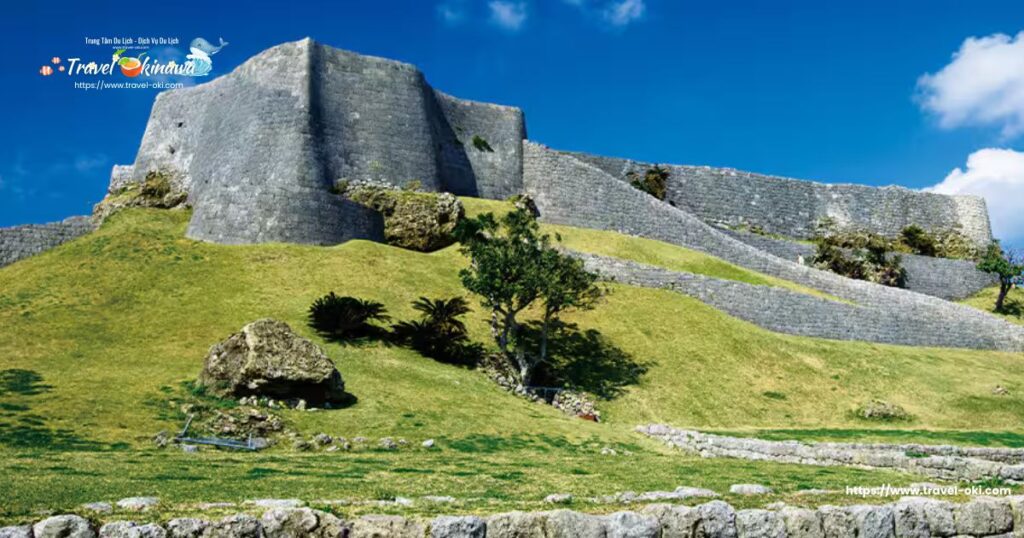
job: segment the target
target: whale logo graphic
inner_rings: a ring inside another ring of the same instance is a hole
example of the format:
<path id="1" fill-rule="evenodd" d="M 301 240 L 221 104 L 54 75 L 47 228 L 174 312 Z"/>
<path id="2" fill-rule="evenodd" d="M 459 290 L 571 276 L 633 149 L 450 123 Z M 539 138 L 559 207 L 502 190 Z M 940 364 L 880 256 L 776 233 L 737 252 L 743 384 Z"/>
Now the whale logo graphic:
<path id="1" fill-rule="evenodd" d="M 218 52 L 228 44 L 223 38 L 219 38 L 219 46 L 215 46 L 201 37 L 196 37 L 190 44 L 190 54 L 186 55 L 186 59 L 192 62 L 194 67 L 193 76 L 205 76 L 209 74 L 212 69 L 212 60 L 210 57 Z"/>

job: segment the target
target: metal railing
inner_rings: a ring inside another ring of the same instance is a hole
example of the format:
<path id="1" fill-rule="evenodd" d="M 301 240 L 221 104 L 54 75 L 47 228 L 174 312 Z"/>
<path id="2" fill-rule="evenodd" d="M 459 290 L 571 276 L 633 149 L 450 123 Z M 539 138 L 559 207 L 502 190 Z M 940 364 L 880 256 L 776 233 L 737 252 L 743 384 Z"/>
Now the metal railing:
<path id="1" fill-rule="evenodd" d="M 254 442 L 252 432 L 250 432 L 247 441 L 243 442 L 238 440 L 212 437 L 188 437 L 187 433 L 193 419 L 191 414 L 187 420 L 183 429 L 174 439 L 180 443 L 209 445 L 232 449 L 256 451 L 261 448 Z"/>

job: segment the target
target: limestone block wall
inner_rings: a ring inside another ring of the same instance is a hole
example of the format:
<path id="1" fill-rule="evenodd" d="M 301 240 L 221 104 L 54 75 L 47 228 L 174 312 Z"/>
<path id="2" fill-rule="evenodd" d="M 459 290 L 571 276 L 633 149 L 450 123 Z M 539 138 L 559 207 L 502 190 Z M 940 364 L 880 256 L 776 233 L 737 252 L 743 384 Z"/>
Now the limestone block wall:
<path id="1" fill-rule="evenodd" d="M 849 184 L 827 184 L 746 172 L 733 169 L 702 166 L 667 165 L 671 175 L 668 182 L 667 200 L 710 223 L 730 226 L 757 225 L 769 232 L 796 238 L 808 238 L 812 236 L 820 219 L 827 216 L 835 219 L 841 228 L 870 230 L 888 236 L 896 236 L 906 225 L 915 224 L 930 230 L 946 230 L 955 222 L 967 236 L 981 246 L 991 241 L 991 230 L 984 198 L 972 196 L 948 196 L 896 187 L 879 188 Z M 623 179 L 628 171 L 643 172 L 653 164 L 575 153 L 575 157 L 598 167 L 616 178 Z"/>
<path id="2" fill-rule="evenodd" d="M 670 446 L 705 457 L 721 457 L 795 464 L 826 466 L 851 466 L 898 470 L 936 479 L 958 482 L 973 482 L 992 479 L 1015 483 L 1024 482 L 1024 450 L 1009 448 L 969 447 L 945 445 L 850 443 L 807 443 L 796 441 L 773 441 L 751 438 L 732 437 L 674 428 L 660 423 L 636 427 L 638 432 L 659 440 Z"/>
<path id="3" fill-rule="evenodd" d="M 997 284 L 994 276 L 977 270 L 976 263 L 969 260 L 949 259 L 907 254 L 900 254 L 903 266 L 907 273 L 907 289 L 920 293 L 948 300 L 959 300 L 972 296 L 985 288 Z M 812 245 L 740 231 L 723 230 L 721 231 L 749 245 L 787 260 L 796 261 L 801 257 L 809 264 L 813 260 L 816 248 Z"/>
<path id="4" fill-rule="evenodd" d="M 531 142 L 524 144 L 524 188 L 535 200 L 544 220 L 554 223 L 608 230 L 660 240 L 705 252 L 735 264 L 810 287 L 866 307 L 888 312 L 901 317 L 916 330 L 928 326 L 933 334 L 952 327 L 973 327 L 985 333 L 983 349 L 998 349 L 1013 351 L 1024 349 L 1024 329 L 974 309 L 913 292 L 845 278 L 777 257 L 732 238 L 686 212 L 639 191 L 590 164 Z M 962 347 L 971 347 L 983 343 L 971 337 Z M 864 335 L 850 332 L 845 339 L 865 339 Z"/>
<path id="5" fill-rule="evenodd" d="M 77 216 L 53 223 L 24 225 L 4 228 L 0 228 L 0 267 L 6 266 L 25 258 L 38 254 L 93 231 L 94 227 L 89 217 Z"/>
<path id="6" fill-rule="evenodd" d="M 415 66 L 339 50 L 306 40 L 276 46 L 248 60 L 231 73 L 196 87 L 164 92 L 158 96 L 131 173 L 134 181 L 141 181 L 150 170 L 169 171 L 188 193 L 194 212 L 187 234 L 194 238 L 232 244 L 277 241 L 332 245 L 354 238 L 380 239 L 381 223 L 373 214 L 330 193 L 337 180 L 377 180 L 401 186 L 415 180 L 428 190 L 497 198 L 521 191 L 521 142 L 525 135 L 524 117 L 519 109 L 460 100 L 433 90 Z M 473 135 L 485 139 L 494 151 L 479 151 L 471 145 Z M 117 168 L 112 182 L 123 182 L 124 169 Z"/>
<path id="7" fill-rule="evenodd" d="M 624 260 L 579 253 L 572 254 L 584 260 L 587 269 L 611 280 L 630 285 L 667 289 L 691 296 L 721 311 L 769 330 L 782 333 L 840 340 L 853 340 L 902 345 L 1024 351 L 1024 345 L 1017 337 L 1022 333 L 994 316 L 981 315 L 958 319 L 952 317 L 953 312 L 932 309 L 909 313 L 897 308 L 885 308 L 852 304 L 826 299 L 776 287 L 757 285 L 668 270 Z"/>
<path id="8" fill-rule="evenodd" d="M 7 538 L 46 538 L 58 536 L 73 538 L 127 538 L 140 536 L 184 538 L 328 538 L 349 536 L 356 538 L 606 538 L 900 538 L 1018 536 L 1024 532 L 1024 497 L 976 497 L 961 503 L 918 497 L 905 497 L 894 503 L 881 505 L 823 506 L 815 509 L 789 506 L 773 509 L 736 509 L 719 499 L 698 505 L 650 504 L 637 511 L 621 511 L 600 516 L 563 509 L 540 512 L 512 512 L 486 516 L 440 516 L 430 519 L 370 515 L 344 520 L 332 514 L 308 508 L 272 508 L 259 516 L 240 514 L 213 521 L 194 518 L 174 518 L 163 524 L 116 520 L 99 526 L 76 514 L 55 515 L 26 525 L 0 528 L 0 536 Z"/>

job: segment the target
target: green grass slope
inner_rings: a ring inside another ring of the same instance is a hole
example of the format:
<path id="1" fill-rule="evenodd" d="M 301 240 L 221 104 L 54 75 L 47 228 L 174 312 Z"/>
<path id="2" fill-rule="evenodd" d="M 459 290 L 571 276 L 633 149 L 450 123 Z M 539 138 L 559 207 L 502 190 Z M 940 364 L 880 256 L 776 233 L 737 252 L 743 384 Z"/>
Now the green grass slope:
<path id="1" fill-rule="evenodd" d="M 396 320 L 414 316 L 409 303 L 421 294 L 437 297 L 464 294 L 456 272 L 467 263 L 454 246 L 428 255 L 358 240 L 332 248 L 291 245 L 222 246 L 185 239 L 187 212 L 132 210 L 115 215 L 97 232 L 0 270 L 0 482 L 10 486 L 0 521 L 24 519 L 31 511 L 129 495 L 156 494 L 175 501 L 236 500 L 258 496 L 374 499 L 395 495 L 449 494 L 481 500 L 461 507 L 473 511 L 539 507 L 543 495 L 563 491 L 586 495 L 693 485 L 725 490 L 732 482 L 762 482 L 775 486 L 783 500 L 798 489 L 914 481 L 914 477 L 849 469 L 818 469 L 753 462 L 707 461 L 674 453 L 631 432 L 636 424 L 661 420 L 678 426 L 818 438 L 857 438 L 1018 445 L 1024 413 L 1024 377 L 1021 355 L 850 343 L 786 336 L 765 331 L 674 292 L 618 286 L 596 310 L 568 316 L 583 329 L 599 330 L 605 342 L 647 370 L 636 383 L 624 385 L 618 397 L 600 403 L 607 421 L 595 425 L 506 394 L 476 371 L 440 364 L 403 348 L 372 344 L 355 346 L 326 343 L 305 326 L 305 312 L 313 299 L 329 291 L 382 301 Z M 347 453 L 296 454 L 287 445 L 261 454 L 155 452 L 149 439 L 156 431 L 180 429 L 180 417 L 167 401 L 198 375 L 209 346 L 261 316 L 280 318 L 327 349 L 359 402 L 345 409 L 283 413 L 290 426 L 308 436 L 321 432 L 348 437 L 405 437 L 415 447 L 427 437 L 438 440 L 439 453 L 413 448 L 391 454 L 367 449 Z M 710 275 L 772 285 L 768 278 L 688 250 L 610 233 L 558 228 L 571 248 L 627 257 Z M 877 424 L 858 419 L 850 411 L 872 397 L 901 404 L 914 416 L 910 422 Z M 473 340 L 488 342 L 486 315 L 477 308 L 467 320 Z M 598 456 L 604 445 L 633 453 L 620 460 Z M 1007 397 L 991 394 L 996 384 L 1009 388 Z"/>
<path id="2" fill-rule="evenodd" d="M 4 397 L 0 444 L 13 445 L 50 435 L 56 447 L 76 441 L 140 444 L 155 431 L 177 427 L 166 413 L 166 394 L 197 375 L 208 347 L 255 318 L 274 317 L 290 323 L 299 333 L 323 343 L 304 323 L 306 309 L 314 298 L 329 291 L 382 301 L 396 319 L 413 317 L 409 302 L 420 295 L 447 296 L 462 294 L 456 271 L 466 263 L 454 247 L 426 255 L 359 240 L 331 248 L 289 245 L 223 246 L 185 240 L 186 213 L 139 210 L 119 214 L 98 232 L 0 271 L 0 370 L 23 370 L 39 376 L 43 389 L 33 395 L 11 390 Z M 1017 430 L 1024 412 L 1024 377 L 1019 354 L 899 347 L 793 337 L 764 331 L 674 292 L 614 285 L 610 297 L 594 311 L 569 316 L 583 328 L 599 330 L 608 342 L 648 369 L 637 384 L 627 386 L 621 396 L 603 404 L 609 425 L 591 425 L 506 395 L 476 372 L 436 363 L 405 349 L 378 345 L 352 346 L 324 343 L 360 403 L 348 409 L 322 413 L 293 413 L 302 429 L 349 436 L 464 437 L 474 435 L 516 436 L 544 432 L 553 437 L 622 439 L 625 431 L 641 422 L 658 421 L 703 428 L 876 427 L 853 416 L 852 409 L 874 397 L 902 404 L 915 419 L 886 427 Z M 486 317 L 477 310 L 468 319 L 473 338 L 488 341 Z M 1009 388 L 1010 396 L 994 396 L 990 390 L 997 384 Z M 629 241 L 608 232 L 608 244 Z M 680 260 L 695 255 L 681 251 Z"/>
<path id="3" fill-rule="evenodd" d="M 1011 289 L 1005 300 L 1005 308 L 1004 312 L 995 312 L 994 308 L 999 290 L 997 286 L 992 286 L 981 291 L 975 295 L 962 301 L 962 303 L 984 311 L 1001 317 L 1012 323 L 1024 325 L 1024 291 L 1019 288 Z"/>

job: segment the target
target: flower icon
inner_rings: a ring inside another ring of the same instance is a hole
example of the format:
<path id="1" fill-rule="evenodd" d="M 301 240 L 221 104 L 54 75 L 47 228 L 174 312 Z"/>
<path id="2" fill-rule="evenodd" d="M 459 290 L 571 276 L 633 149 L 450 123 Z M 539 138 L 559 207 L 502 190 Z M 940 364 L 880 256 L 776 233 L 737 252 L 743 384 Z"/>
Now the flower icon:
<path id="1" fill-rule="evenodd" d="M 64 72 L 65 70 L 65 66 L 61 65 L 58 68 L 58 69 L 60 72 Z"/>
<path id="2" fill-rule="evenodd" d="M 61 58 L 56 56 L 52 58 L 51 61 L 54 65 L 56 65 L 61 63 Z"/>
<path id="3" fill-rule="evenodd" d="M 45 65 L 40 68 L 39 73 L 43 76 L 49 76 L 53 74 L 53 68 L 47 65 Z"/>

